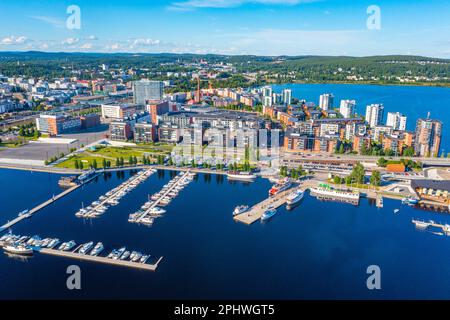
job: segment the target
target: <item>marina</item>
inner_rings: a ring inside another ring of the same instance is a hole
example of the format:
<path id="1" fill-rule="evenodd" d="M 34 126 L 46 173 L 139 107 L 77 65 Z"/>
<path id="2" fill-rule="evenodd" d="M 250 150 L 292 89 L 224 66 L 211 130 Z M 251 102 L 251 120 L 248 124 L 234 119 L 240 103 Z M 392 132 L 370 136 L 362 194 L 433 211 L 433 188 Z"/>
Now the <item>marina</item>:
<path id="1" fill-rule="evenodd" d="M 132 223 L 139 223 L 147 225 L 152 225 L 154 221 L 154 218 L 159 217 L 166 211 L 158 206 L 167 206 L 178 194 L 185 186 L 191 182 L 196 174 L 189 171 L 180 173 L 162 188 L 162 190 L 155 194 L 150 197 L 151 200 L 147 201 L 141 208 L 140 210 L 130 215 L 128 221 Z"/>
<path id="2" fill-rule="evenodd" d="M 148 179 L 148 178 L 157 171 L 153 169 L 148 169 L 138 173 L 127 180 L 120 185 L 113 189 L 109 191 L 104 195 L 100 196 L 98 200 L 91 203 L 91 205 L 85 208 L 83 207 L 74 215 L 78 217 L 89 218 L 94 218 L 99 216 L 105 213 L 108 207 L 117 205 L 120 199 L 130 192 L 135 188 L 141 183 Z"/>

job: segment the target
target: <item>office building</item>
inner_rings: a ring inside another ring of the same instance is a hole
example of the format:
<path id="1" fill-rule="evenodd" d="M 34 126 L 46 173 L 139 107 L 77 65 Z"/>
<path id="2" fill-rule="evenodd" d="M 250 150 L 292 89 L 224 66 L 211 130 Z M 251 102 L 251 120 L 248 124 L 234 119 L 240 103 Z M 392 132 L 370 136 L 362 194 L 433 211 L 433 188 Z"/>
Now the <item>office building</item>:
<path id="1" fill-rule="evenodd" d="M 50 135 L 57 135 L 65 133 L 70 132 L 76 131 L 81 129 L 81 121 L 80 117 L 73 117 L 69 115 L 63 114 L 41 114 L 36 120 L 36 126 L 38 130 L 42 133 L 47 133 Z"/>
<path id="2" fill-rule="evenodd" d="M 101 107 L 102 118 L 107 119 L 105 118 L 118 119 L 123 119 L 131 117 L 135 114 L 136 114 L 136 105 L 120 104 L 102 104 Z"/>
<path id="3" fill-rule="evenodd" d="M 146 143 L 155 142 L 157 139 L 157 132 L 156 127 L 154 124 L 150 123 L 136 123 L 134 127 L 134 138 L 135 142 L 140 143 Z"/>
<path id="4" fill-rule="evenodd" d="M 137 81 L 133 82 L 133 87 L 134 103 L 144 105 L 149 101 L 158 101 L 163 99 L 164 83 L 161 81 L 152 81 L 144 79 L 144 80 Z"/>

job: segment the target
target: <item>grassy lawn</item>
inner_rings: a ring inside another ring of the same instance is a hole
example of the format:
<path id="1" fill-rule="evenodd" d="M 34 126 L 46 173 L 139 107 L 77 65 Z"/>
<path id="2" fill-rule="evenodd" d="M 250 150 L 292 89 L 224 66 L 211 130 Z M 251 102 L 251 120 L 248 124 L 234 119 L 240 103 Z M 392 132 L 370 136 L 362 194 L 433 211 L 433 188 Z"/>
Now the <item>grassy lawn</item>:
<path id="1" fill-rule="evenodd" d="M 172 146 L 162 145 L 163 146 L 149 145 L 151 146 L 143 145 L 136 147 L 107 147 L 99 148 L 96 150 L 89 150 L 76 155 L 65 161 L 55 166 L 58 167 L 71 169 L 75 168 L 75 160 L 82 160 L 84 168 L 88 168 L 92 163 L 95 158 L 98 168 L 102 168 L 103 164 L 103 159 L 109 160 L 111 162 L 111 166 L 114 167 L 117 158 L 123 158 L 126 166 L 128 164 L 130 156 L 137 158 L 139 164 L 142 163 L 142 159 L 144 155 L 147 156 L 156 161 L 158 155 L 165 155 L 170 153 Z"/>

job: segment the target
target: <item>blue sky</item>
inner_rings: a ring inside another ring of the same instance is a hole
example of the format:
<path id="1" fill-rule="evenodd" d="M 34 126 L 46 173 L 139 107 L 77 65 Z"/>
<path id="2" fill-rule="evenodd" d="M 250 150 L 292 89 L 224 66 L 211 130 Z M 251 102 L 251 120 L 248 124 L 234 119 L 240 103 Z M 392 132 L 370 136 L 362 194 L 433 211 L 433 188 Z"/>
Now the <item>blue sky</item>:
<path id="1" fill-rule="evenodd" d="M 30 50 L 80 52 L 156 52 L 279 55 L 345 55 L 362 56 L 384 54 L 410 54 L 450 58 L 450 1 L 446 0 L 352 0 L 163 0 L 159 1 L 149 0 L 72 0 L 68 1 L 34 0 L 0 1 L 0 51 Z M 381 29 L 373 30 L 367 28 L 367 8 L 371 5 L 379 6 L 381 14 Z M 69 16 L 66 11 L 70 5 L 78 5 L 81 13 L 81 29 L 68 29 L 65 22 Z"/>

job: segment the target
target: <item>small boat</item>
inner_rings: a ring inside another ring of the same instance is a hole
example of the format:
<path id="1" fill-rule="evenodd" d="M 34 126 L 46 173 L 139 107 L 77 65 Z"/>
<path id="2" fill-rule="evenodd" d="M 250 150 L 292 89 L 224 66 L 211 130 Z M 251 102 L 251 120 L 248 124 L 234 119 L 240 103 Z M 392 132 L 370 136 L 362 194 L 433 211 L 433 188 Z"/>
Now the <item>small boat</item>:
<path id="1" fill-rule="evenodd" d="M 14 245 L 10 244 L 12 245 L 7 245 L 3 247 L 4 251 L 8 253 L 22 255 L 32 255 L 33 253 L 33 249 L 30 247 L 26 245 Z"/>
<path id="2" fill-rule="evenodd" d="M 103 242 L 98 242 L 95 246 L 93 250 L 91 251 L 90 255 L 92 256 L 96 256 L 100 254 L 104 249 L 104 247 L 102 243 Z"/>
<path id="3" fill-rule="evenodd" d="M 117 250 L 115 255 L 112 258 L 115 260 L 119 259 L 120 256 L 126 251 L 126 247 L 123 247 Z"/>
<path id="4" fill-rule="evenodd" d="M 120 260 L 126 260 L 130 255 L 130 251 L 126 251 L 120 256 Z"/>
<path id="5" fill-rule="evenodd" d="M 274 185 L 272 187 L 269 191 L 269 196 L 273 196 L 277 194 L 290 188 L 291 186 L 291 182 L 289 178 L 286 178 L 281 182 Z"/>
<path id="6" fill-rule="evenodd" d="M 130 255 L 130 259 L 132 262 L 136 262 L 139 261 L 142 256 L 142 253 L 138 252 L 135 252 L 135 254 L 132 259 Z"/>
<path id="7" fill-rule="evenodd" d="M 397 209 L 393 209 L 395 210 L 392 212 L 397 213 L 401 210 Z"/>
<path id="8" fill-rule="evenodd" d="M 150 217 L 143 217 L 145 218 L 141 218 L 139 221 L 140 223 L 148 225 L 152 225 L 154 221 L 154 218 Z"/>
<path id="9" fill-rule="evenodd" d="M 84 255 L 88 253 L 88 252 L 93 246 L 94 245 L 92 241 L 84 244 L 83 244 L 79 250 L 79 253 Z"/>
<path id="10" fill-rule="evenodd" d="M 167 211 L 159 207 L 155 207 L 151 209 L 150 212 L 152 214 L 161 215 L 165 213 Z"/>
<path id="11" fill-rule="evenodd" d="M 18 215 L 19 217 L 27 215 L 29 212 L 29 210 L 28 209 L 21 211 Z"/>
<path id="12" fill-rule="evenodd" d="M 142 255 L 141 259 L 138 261 L 141 263 L 145 263 L 150 257 L 150 255 Z"/>
<path id="13" fill-rule="evenodd" d="M 235 207 L 235 208 L 233 212 L 233 216 L 241 214 L 249 210 L 249 206 L 247 205 L 242 205 Z"/>
<path id="14" fill-rule="evenodd" d="M 236 180 L 253 181 L 256 177 L 256 175 L 255 175 L 250 172 L 245 172 L 231 171 L 227 173 L 227 178 L 231 180 Z"/>
<path id="15" fill-rule="evenodd" d="M 287 200 L 288 201 L 286 201 L 288 205 L 293 205 L 297 203 L 301 200 L 303 199 L 304 195 L 304 191 L 300 190 L 302 189 L 298 189 L 288 195 Z"/>
<path id="16" fill-rule="evenodd" d="M 60 240 L 56 238 L 54 239 L 52 239 L 47 246 L 47 247 L 52 249 L 53 248 L 57 246 L 59 244 Z"/>
<path id="17" fill-rule="evenodd" d="M 269 207 L 264 213 L 261 217 L 261 221 L 264 221 L 269 219 L 274 216 L 277 212 L 275 208 L 271 207 Z"/>

